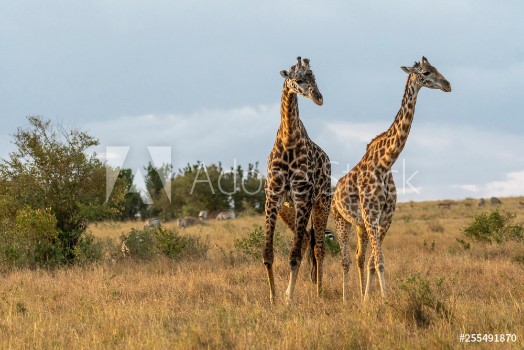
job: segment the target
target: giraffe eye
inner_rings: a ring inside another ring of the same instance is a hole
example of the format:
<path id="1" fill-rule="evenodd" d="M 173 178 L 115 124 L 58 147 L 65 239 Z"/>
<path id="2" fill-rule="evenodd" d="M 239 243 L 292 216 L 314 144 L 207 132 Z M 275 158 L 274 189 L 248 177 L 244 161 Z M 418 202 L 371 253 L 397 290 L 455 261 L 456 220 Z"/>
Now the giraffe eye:
<path id="1" fill-rule="evenodd" d="M 298 84 L 302 84 L 305 82 L 302 80 L 297 80 L 296 83 Z"/>
<path id="2" fill-rule="evenodd" d="M 430 75 L 432 73 L 430 72 L 424 72 L 423 75 L 426 76 Z"/>

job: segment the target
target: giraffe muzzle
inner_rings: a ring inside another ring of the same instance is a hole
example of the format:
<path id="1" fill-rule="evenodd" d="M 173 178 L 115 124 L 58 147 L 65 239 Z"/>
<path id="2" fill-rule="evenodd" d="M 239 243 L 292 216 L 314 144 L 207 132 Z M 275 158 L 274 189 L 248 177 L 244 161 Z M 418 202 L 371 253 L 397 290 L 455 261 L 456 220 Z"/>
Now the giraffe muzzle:
<path id="1" fill-rule="evenodd" d="M 313 101 L 316 104 L 320 106 L 323 105 L 323 98 L 319 91 L 312 91 L 310 95 L 310 97 Z"/>
<path id="2" fill-rule="evenodd" d="M 448 81 L 444 81 L 441 85 L 442 85 L 442 88 L 441 89 L 445 92 L 451 92 L 451 86 L 449 82 Z"/>

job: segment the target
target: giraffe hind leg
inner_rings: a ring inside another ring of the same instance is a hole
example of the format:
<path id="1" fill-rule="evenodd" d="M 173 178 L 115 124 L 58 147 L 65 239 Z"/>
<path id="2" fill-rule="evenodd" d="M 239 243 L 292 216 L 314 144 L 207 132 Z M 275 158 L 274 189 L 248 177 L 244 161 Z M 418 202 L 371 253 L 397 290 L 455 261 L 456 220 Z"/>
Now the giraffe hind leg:
<path id="1" fill-rule="evenodd" d="M 360 290 L 361 298 L 364 298 L 365 294 L 365 289 L 367 285 L 366 281 L 364 279 L 364 272 L 365 258 L 368 241 L 368 237 L 364 226 L 356 226 L 357 232 L 357 245 L 356 258 L 358 269 L 360 286 Z M 369 280 L 369 274 L 366 280 Z"/>
<path id="2" fill-rule="evenodd" d="M 313 251 L 315 242 L 315 238 L 313 232 L 313 226 L 311 229 L 306 231 L 305 234 L 302 245 L 302 257 L 306 256 L 306 258 L 309 262 L 311 271 L 311 281 L 316 284 L 316 260 Z M 279 212 L 279 216 L 290 230 L 295 234 L 295 221 L 296 219 L 295 210 L 287 201 Z"/>
<path id="3" fill-rule="evenodd" d="M 325 254 L 325 246 L 324 240 L 327 223 L 330 210 L 331 199 L 331 195 L 325 195 L 320 197 L 313 207 L 312 222 L 313 227 L 311 231 L 311 256 L 313 256 L 312 265 L 312 279 L 314 272 L 313 268 L 316 267 L 316 273 L 317 295 L 321 296 L 323 284 L 322 285 L 323 277 L 323 262 Z"/>
<path id="4" fill-rule="evenodd" d="M 347 302 L 349 287 L 349 269 L 350 265 L 349 248 L 349 236 L 351 228 L 351 223 L 345 220 L 335 208 L 333 211 L 335 218 L 337 237 L 339 241 L 341 248 L 341 262 L 343 273 L 343 302 L 346 303 Z"/>

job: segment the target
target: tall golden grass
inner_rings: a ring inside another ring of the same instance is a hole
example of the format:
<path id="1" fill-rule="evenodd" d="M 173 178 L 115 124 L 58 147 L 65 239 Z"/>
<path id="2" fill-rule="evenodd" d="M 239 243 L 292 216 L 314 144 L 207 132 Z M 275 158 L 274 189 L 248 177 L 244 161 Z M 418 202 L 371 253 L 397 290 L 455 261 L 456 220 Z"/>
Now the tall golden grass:
<path id="1" fill-rule="evenodd" d="M 384 242 L 388 298 L 382 301 L 376 280 L 370 302 L 364 303 L 360 300 L 355 262 L 350 269 L 353 292 L 347 304 L 341 302 L 342 277 L 339 256 L 328 256 L 325 263 L 325 289 L 322 299 L 317 298 L 314 286 L 307 276 L 307 265 L 303 264 L 294 303 L 289 306 L 284 305 L 283 298 L 288 276 L 287 256 L 277 256 L 276 267 L 277 292 L 281 297 L 276 305 L 270 305 L 264 267 L 262 263 L 240 255 L 233 242 L 264 223 L 264 217 L 247 217 L 225 222 L 211 221 L 185 229 L 182 234 L 197 235 L 209 240 L 211 247 L 206 259 L 174 261 L 162 258 L 147 262 L 119 259 L 90 265 L 47 270 L 27 270 L 11 271 L 0 276 L 0 349 L 97 348 L 156 349 L 297 349 L 301 348 L 316 349 L 366 348 L 387 349 L 468 348 L 470 344 L 460 343 L 460 333 L 517 334 L 517 342 L 501 344 L 481 343 L 479 348 L 524 348 L 524 249 L 522 244 L 506 243 L 499 245 L 474 244 L 466 251 L 455 239 L 462 236 L 461 229 L 471 222 L 475 214 L 493 208 L 478 208 L 475 201 L 459 201 L 449 209 L 439 208 L 437 202 L 399 203 L 392 227 Z M 89 229 L 96 237 L 109 237 L 117 241 L 121 235 L 141 226 L 140 222 L 93 224 Z M 518 204 L 524 198 L 505 198 L 501 208 L 517 213 L 516 222 L 524 223 L 524 208 Z M 278 229 L 291 235 L 280 222 Z M 352 250 L 356 244 L 352 237 Z"/>

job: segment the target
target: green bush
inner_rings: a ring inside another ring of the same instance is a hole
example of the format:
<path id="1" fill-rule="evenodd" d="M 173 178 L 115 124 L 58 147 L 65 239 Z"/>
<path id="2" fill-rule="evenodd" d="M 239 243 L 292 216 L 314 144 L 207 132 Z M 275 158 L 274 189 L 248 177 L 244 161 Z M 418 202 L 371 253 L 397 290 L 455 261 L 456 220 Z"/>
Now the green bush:
<path id="1" fill-rule="evenodd" d="M 403 293 L 403 298 L 401 302 L 403 306 L 400 310 L 408 321 L 412 322 L 418 327 L 424 328 L 429 326 L 435 317 L 443 317 L 450 321 L 451 313 L 446 305 L 440 289 L 445 278 L 441 277 L 437 278 L 433 285 L 437 293 L 432 289 L 432 285 L 428 279 L 421 277 L 419 273 L 411 275 L 399 285 Z"/>
<path id="2" fill-rule="evenodd" d="M 341 250 L 339 242 L 335 239 L 330 239 L 326 237 L 324 239 L 326 250 L 328 252 L 333 256 L 335 256 L 339 254 Z"/>
<path id="3" fill-rule="evenodd" d="M 492 243 L 500 244 L 507 241 L 511 241 L 524 242 L 524 227 L 517 224 L 512 224 L 515 214 L 503 211 L 501 213 L 498 208 L 490 213 L 482 213 L 476 216 L 473 222 L 463 230 L 465 236 L 479 242 Z"/>
<path id="4" fill-rule="evenodd" d="M 196 237 L 180 235 L 174 230 L 162 228 L 151 228 L 140 230 L 132 229 L 130 233 L 121 237 L 123 243 L 127 247 L 128 253 L 132 258 L 140 260 L 151 260 L 159 255 L 163 255 L 171 259 L 190 258 L 200 258 L 205 257 L 209 248 L 208 242 L 203 242 L 200 238 Z"/>
<path id="5" fill-rule="evenodd" d="M 56 227 L 56 220 L 49 209 L 33 209 L 26 206 L 16 211 L 12 219 L 4 218 L 0 225 L 0 260 L 6 267 L 51 267 L 65 262 L 65 253 L 62 245 L 58 237 L 60 232 Z"/>
<path id="6" fill-rule="evenodd" d="M 255 226 L 254 230 L 246 234 L 241 238 L 235 240 L 234 245 L 238 252 L 244 255 L 252 258 L 255 260 L 261 260 L 262 252 L 265 242 L 265 230 L 260 226 Z M 275 253 L 285 255 L 289 254 L 291 242 L 290 240 L 282 236 L 279 230 L 275 229 L 273 244 Z"/>
<path id="7" fill-rule="evenodd" d="M 149 229 L 154 235 L 157 247 L 160 252 L 171 259 L 188 258 L 200 258 L 204 257 L 209 249 L 209 244 L 197 237 L 180 235 L 176 231 L 163 228 L 158 228 L 156 229 Z"/>
<path id="8" fill-rule="evenodd" d="M 106 252 L 110 253 L 111 252 L 116 250 L 114 244 L 111 239 L 107 238 L 103 240 L 95 237 L 91 234 L 84 234 L 80 239 L 74 249 L 75 262 L 81 264 L 85 264 L 94 262 L 99 261 L 103 259 Z"/>
<path id="9" fill-rule="evenodd" d="M 0 160 L 0 220 L 2 224 L 0 251 L 2 258 L 8 265 L 21 266 L 50 266 L 63 263 L 75 263 L 76 246 L 83 238 L 88 222 L 115 216 L 123 209 L 124 200 L 129 184 L 126 179 L 115 175 L 115 181 L 111 195 L 106 199 L 106 176 L 109 170 L 91 149 L 100 143 L 88 134 L 76 129 L 68 129 L 37 116 L 29 116 L 27 128 L 18 128 L 13 137 L 14 151 L 10 152 L 8 158 Z"/>

